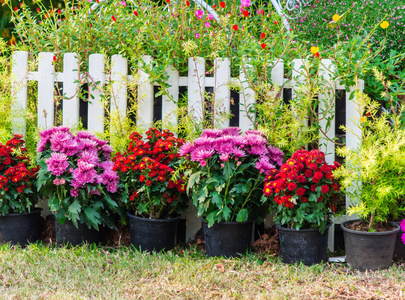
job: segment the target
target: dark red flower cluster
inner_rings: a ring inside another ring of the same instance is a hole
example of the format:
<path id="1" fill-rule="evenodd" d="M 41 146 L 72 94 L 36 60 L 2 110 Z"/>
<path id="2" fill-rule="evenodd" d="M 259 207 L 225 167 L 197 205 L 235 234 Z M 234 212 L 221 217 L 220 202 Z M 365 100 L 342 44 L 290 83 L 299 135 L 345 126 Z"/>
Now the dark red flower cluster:
<path id="1" fill-rule="evenodd" d="M 121 179 L 126 178 L 131 178 L 128 180 L 130 195 L 130 200 L 133 201 L 138 197 L 142 197 L 142 193 L 153 193 L 158 194 L 169 203 L 178 199 L 177 194 L 185 192 L 185 183 L 180 179 L 173 182 L 172 177 L 174 170 L 171 166 L 178 157 L 177 152 L 179 147 L 184 143 L 184 140 L 177 138 L 169 131 L 165 130 L 162 132 L 154 128 L 152 128 L 146 132 L 148 138 L 144 141 L 141 135 L 135 132 L 130 135 L 130 141 L 128 149 L 124 154 L 119 153 L 113 158 L 114 164 L 114 168 L 119 174 Z M 150 187 L 148 191 L 144 187 Z"/>
<path id="2" fill-rule="evenodd" d="M 326 163 L 324 153 L 318 150 L 299 150 L 281 166 L 280 170 L 273 170 L 271 174 L 266 177 L 263 193 L 268 197 L 273 196 L 275 202 L 279 205 L 283 205 L 288 208 L 292 208 L 300 203 L 313 202 L 318 202 L 327 201 L 333 213 L 336 209 L 340 185 L 333 177 L 332 171 L 341 166 L 336 161 L 332 166 Z"/>
<path id="3" fill-rule="evenodd" d="M 24 194 L 32 193 L 31 186 L 32 188 L 32 180 L 34 180 L 38 171 L 38 167 L 31 168 L 30 161 L 27 153 L 27 149 L 23 147 L 24 143 L 25 143 L 21 135 L 14 135 L 14 137 L 7 142 L 6 145 L 0 144 L 0 199 L 3 199 L 3 204 L 5 204 L 4 200 L 8 200 L 10 206 L 11 202 L 20 201 Z M 18 197 L 15 196 L 18 194 L 23 194 Z M 12 205 L 12 207 L 16 207 L 16 205 Z"/>

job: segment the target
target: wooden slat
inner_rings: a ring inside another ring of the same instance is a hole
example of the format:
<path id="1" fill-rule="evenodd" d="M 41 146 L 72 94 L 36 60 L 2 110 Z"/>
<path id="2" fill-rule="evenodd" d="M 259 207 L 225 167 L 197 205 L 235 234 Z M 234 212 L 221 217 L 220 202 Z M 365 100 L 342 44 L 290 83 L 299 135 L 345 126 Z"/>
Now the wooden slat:
<path id="1" fill-rule="evenodd" d="M 149 76 L 144 70 L 140 69 L 139 72 L 139 79 L 138 96 L 137 94 L 138 100 L 137 125 L 141 127 L 146 130 L 152 125 L 153 121 L 154 98 L 154 94 L 153 85 L 149 80 Z M 148 65 L 152 62 L 152 58 L 149 56 L 144 56 L 143 59 L 145 64 Z"/>
<path id="2" fill-rule="evenodd" d="M 196 124 L 201 126 L 203 118 L 203 104 L 204 100 L 205 88 L 205 60 L 200 57 L 191 57 L 188 61 L 188 113 L 196 123 Z"/>
<path id="3" fill-rule="evenodd" d="M 54 98 L 55 78 L 55 74 L 53 62 L 54 53 L 48 52 L 42 52 L 39 54 L 38 71 L 38 129 L 44 129 L 52 127 L 54 124 Z"/>
<path id="4" fill-rule="evenodd" d="M 321 92 L 318 97 L 319 103 L 319 125 L 322 129 L 326 136 L 320 133 L 319 140 L 320 150 L 324 152 L 326 156 L 326 162 L 331 165 L 335 159 L 335 144 L 333 140 L 335 136 L 335 83 L 332 77 L 335 67 L 330 59 L 323 59 L 321 63 L 319 70 L 319 83 L 321 88 Z"/>
<path id="5" fill-rule="evenodd" d="M 163 95 L 162 98 L 162 116 L 163 128 L 167 128 L 170 126 L 177 126 L 178 120 L 178 106 L 177 106 L 179 95 L 179 75 L 178 71 L 173 68 L 175 67 L 170 66 L 165 70 L 168 76 L 167 84 L 171 86 L 168 89 L 168 94 L 171 96 Z"/>
<path id="6" fill-rule="evenodd" d="M 214 95 L 215 107 L 216 119 L 219 120 L 219 127 L 224 128 L 229 127 L 230 121 L 229 117 L 230 111 L 230 87 L 229 89 L 231 72 L 230 66 L 230 62 L 228 58 L 217 58 L 214 62 L 214 71 L 215 69 L 214 78 Z M 227 115 L 218 116 L 222 111 Z"/>
<path id="7" fill-rule="evenodd" d="M 248 76 L 251 66 L 248 62 L 248 60 L 245 60 L 244 67 L 240 71 L 240 76 L 239 76 L 241 84 L 240 104 L 239 121 L 239 126 L 242 131 L 250 130 L 254 128 L 255 116 L 251 113 L 248 112 L 252 105 L 254 105 L 256 101 L 256 96 L 254 91 L 252 90 L 248 81 Z"/>
<path id="8" fill-rule="evenodd" d="M 27 83 L 28 61 L 28 52 L 24 51 L 15 51 L 12 56 L 12 84 L 11 88 L 12 104 L 11 108 L 13 117 L 13 133 L 25 135 L 26 130 L 26 126 L 25 113 L 27 106 Z"/>
<path id="9" fill-rule="evenodd" d="M 66 126 L 71 126 L 78 125 L 79 121 L 79 82 L 79 72 L 78 59 L 76 54 L 72 53 L 65 53 L 64 56 L 64 63 L 63 72 L 64 76 L 63 81 L 63 95 L 65 99 L 63 101 L 63 124 Z M 61 79 L 58 75 L 56 80 L 60 81 Z"/>
<path id="10" fill-rule="evenodd" d="M 90 101 L 88 104 L 88 130 L 92 132 L 104 132 L 104 106 L 102 102 L 103 100 L 103 88 L 105 84 L 106 79 L 104 70 L 105 66 L 104 55 L 100 54 L 91 54 L 89 57 L 89 66 L 90 86 L 89 84 Z"/>

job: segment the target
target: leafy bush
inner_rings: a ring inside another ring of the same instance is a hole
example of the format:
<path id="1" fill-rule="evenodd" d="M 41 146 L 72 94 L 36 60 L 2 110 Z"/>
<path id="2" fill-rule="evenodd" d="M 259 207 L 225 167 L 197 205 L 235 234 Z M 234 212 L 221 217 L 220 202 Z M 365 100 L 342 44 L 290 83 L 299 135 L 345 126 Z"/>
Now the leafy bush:
<path id="1" fill-rule="evenodd" d="M 115 163 L 114 168 L 120 177 L 120 186 L 122 190 L 123 199 L 129 212 L 142 217 L 161 219 L 176 217 L 186 208 L 188 199 L 183 193 L 185 192 L 185 184 L 182 179 L 172 180 L 174 169 L 179 160 L 177 152 L 184 140 L 175 137 L 172 132 L 165 130 L 162 132 L 154 128 L 150 128 L 146 133 L 148 138 L 143 140 L 141 135 L 136 132 L 131 133 L 128 149 L 123 154 L 117 153 L 113 159 Z"/>
<path id="2" fill-rule="evenodd" d="M 27 150 L 24 146 L 24 141 L 21 135 L 16 135 L 4 145 L 0 142 L 0 215 L 6 215 L 10 213 L 22 213 L 31 211 L 31 210 L 39 200 L 36 191 L 36 177 L 38 169 L 37 167 L 32 165 L 30 160 L 27 154 Z"/>
<path id="3" fill-rule="evenodd" d="M 361 142 L 357 148 L 351 148 L 343 147 L 338 149 L 338 154 L 346 158 L 346 164 L 334 172 L 335 176 L 341 180 L 342 187 L 346 189 L 346 193 L 350 195 L 353 204 L 347 209 L 348 215 L 356 214 L 368 223 L 368 229 L 373 232 L 375 223 L 385 222 L 392 217 L 400 217 L 404 215 L 405 209 L 405 160 L 405 130 L 399 127 L 401 112 L 389 114 L 383 113 L 381 117 L 377 115 L 380 105 L 363 94 L 360 103 L 357 117 Z"/>
<path id="4" fill-rule="evenodd" d="M 327 225 L 332 223 L 332 217 L 335 212 L 337 207 L 342 199 L 342 194 L 339 190 L 340 186 L 338 181 L 333 176 L 332 171 L 337 169 L 340 165 L 336 162 L 331 166 L 326 163 L 324 153 L 318 150 L 298 150 L 281 166 L 280 170 L 273 170 L 266 178 L 263 191 L 266 196 L 274 200 L 275 215 L 274 219 L 277 224 L 283 226 L 296 229 L 318 228 L 322 234 L 325 230 Z"/>
<path id="5" fill-rule="evenodd" d="M 99 140 L 90 132 L 79 131 L 75 137 L 68 127 L 54 127 L 40 132 L 41 139 L 38 145 L 38 162 L 41 168 L 38 173 L 38 189 L 45 197 L 49 197 L 49 206 L 51 211 L 55 212 L 57 220 L 62 223 L 70 219 L 76 227 L 81 223 L 98 230 L 99 225 L 114 227 L 113 214 L 121 211 L 118 203 L 112 198 L 118 187 L 119 176 L 113 169 L 114 164 L 110 158 L 112 150 L 107 141 Z"/>
<path id="6" fill-rule="evenodd" d="M 283 153 L 280 149 L 270 146 L 267 141 L 259 131 L 247 131 L 241 136 L 239 128 L 232 127 L 220 130 L 204 130 L 202 136 L 195 140 L 192 145 L 189 141 L 181 147 L 179 154 L 185 158 L 187 164 L 192 168 L 185 172 L 189 178 L 188 189 L 192 191 L 192 199 L 199 216 L 204 216 L 209 226 L 222 221 L 231 221 L 242 222 L 252 219 L 260 221 L 266 215 L 267 201 L 262 192 L 264 178 L 271 170 L 282 164 L 283 158 Z"/>

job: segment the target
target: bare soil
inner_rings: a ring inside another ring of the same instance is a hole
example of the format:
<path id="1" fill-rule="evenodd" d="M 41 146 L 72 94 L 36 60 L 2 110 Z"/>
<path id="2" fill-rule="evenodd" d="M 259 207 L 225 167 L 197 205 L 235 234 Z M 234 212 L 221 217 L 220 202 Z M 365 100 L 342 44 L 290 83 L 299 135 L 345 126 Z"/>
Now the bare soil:
<path id="1" fill-rule="evenodd" d="M 345 225 L 345 228 L 351 229 L 352 230 L 368 232 L 368 222 L 361 220 L 357 220 Z M 397 227 L 395 227 L 390 224 L 386 222 L 379 222 L 381 223 L 376 223 L 373 228 L 375 232 L 382 232 L 391 231 L 395 229 Z"/>

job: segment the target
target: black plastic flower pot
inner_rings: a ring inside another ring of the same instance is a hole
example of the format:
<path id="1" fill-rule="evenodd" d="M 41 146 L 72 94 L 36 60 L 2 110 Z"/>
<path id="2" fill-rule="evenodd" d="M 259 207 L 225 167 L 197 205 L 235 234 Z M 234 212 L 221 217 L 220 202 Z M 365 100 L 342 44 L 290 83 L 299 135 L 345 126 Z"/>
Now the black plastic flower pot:
<path id="1" fill-rule="evenodd" d="M 209 227 L 207 222 L 203 222 L 203 226 L 205 243 L 205 248 L 208 256 L 215 257 L 239 257 L 246 253 L 250 248 L 252 240 L 254 224 L 254 220 L 249 220 L 245 222 L 226 222 L 214 223 L 214 226 Z"/>
<path id="2" fill-rule="evenodd" d="M 177 243 L 177 235 L 178 221 L 180 220 L 180 216 L 172 219 L 152 219 L 139 217 L 128 213 L 129 221 L 130 239 L 131 243 L 134 247 L 143 251 L 154 251 L 159 252 L 163 250 L 167 251 L 173 249 Z"/>
<path id="3" fill-rule="evenodd" d="M 344 233 L 346 257 L 346 261 L 349 267 L 360 270 L 360 271 L 384 269 L 390 267 L 392 263 L 393 256 L 397 234 L 400 229 L 398 225 L 394 223 L 389 223 L 396 228 L 390 231 L 382 232 L 369 232 L 352 230 L 345 227 L 348 224 L 355 221 L 349 221 L 340 225 Z"/>
<path id="4" fill-rule="evenodd" d="M 0 244 L 9 243 L 13 245 L 17 245 L 18 244 L 22 247 L 26 247 L 30 243 L 34 242 L 40 239 L 40 236 L 43 224 L 44 223 L 41 214 L 42 208 L 36 208 L 30 211 L 32 212 L 20 213 L 12 213 L 5 216 L 0 216 Z"/>
<path id="5" fill-rule="evenodd" d="M 311 265 L 320 263 L 327 260 L 328 236 L 330 225 L 327 226 L 323 234 L 320 233 L 318 228 L 304 229 L 297 230 L 276 225 L 279 234 L 282 262 L 288 264 L 293 264 L 302 262 L 306 265 Z"/>
<path id="6" fill-rule="evenodd" d="M 405 259 L 405 245 L 401 238 L 404 233 L 402 230 L 403 229 L 400 229 L 397 234 L 395 247 L 394 250 L 394 258 L 399 259 Z M 398 225 L 401 223 L 399 222 L 394 221 L 393 223 L 397 224 Z"/>
<path id="7" fill-rule="evenodd" d="M 84 243 L 92 244 L 90 243 L 100 244 L 102 241 L 102 235 L 101 231 L 99 231 L 93 228 L 88 228 L 87 224 L 78 223 L 77 229 L 71 220 L 66 220 L 64 224 L 59 223 L 57 219 L 55 222 L 55 229 L 56 241 L 57 245 L 77 246 Z"/>

